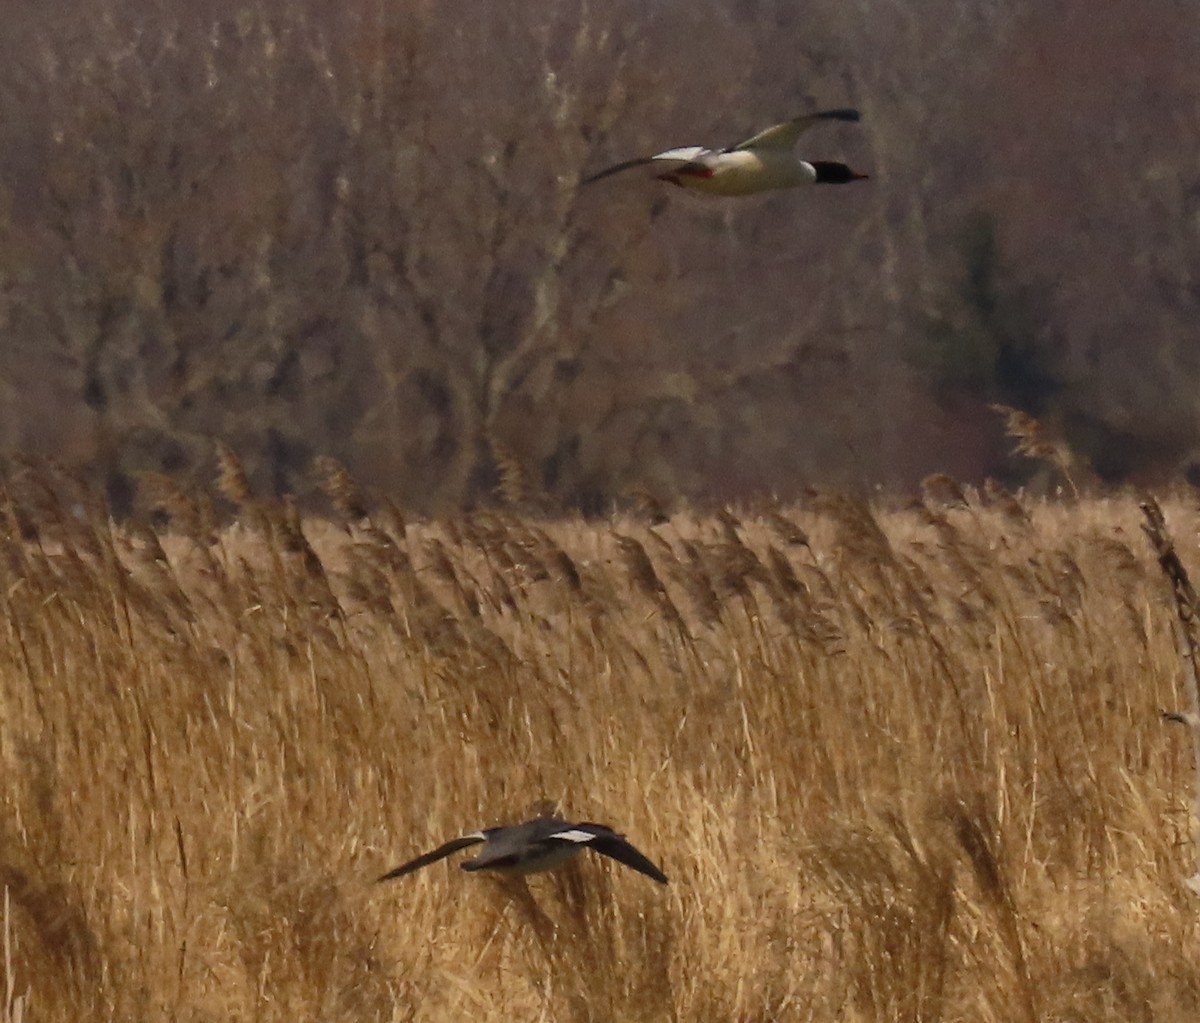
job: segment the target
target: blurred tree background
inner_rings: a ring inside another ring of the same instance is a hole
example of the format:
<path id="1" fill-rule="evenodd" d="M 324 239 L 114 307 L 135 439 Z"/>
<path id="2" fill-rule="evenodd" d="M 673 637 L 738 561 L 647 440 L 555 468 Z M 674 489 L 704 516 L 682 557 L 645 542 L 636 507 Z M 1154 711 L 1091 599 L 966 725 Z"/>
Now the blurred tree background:
<path id="1" fill-rule="evenodd" d="M 697 0 L 466 4 L 461 0 L 191 0 L 10 0 L 0 61 L 0 454 L 50 455 L 103 485 L 118 509 L 130 500 L 139 471 L 209 475 L 218 437 L 241 454 L 264 491 L 304 491 L 313 455 L 328 454 L 414 510 L 431 514 L 488 500 L 506 463 L 560 504 L 597 510 L 622 493 L 723 500 L 768 489 L 785 496 L 811 483 L 902 487 L 935 470 L 974 480 L 1008 471 L 995 401 L 1045 418 L 1107 479 L 1165 480 L 1190 466 L 1200 434 L 1200 98 L 1200 17 L 1175 0 L 1113 0 L 1100 18 L 1087 0 L 1057 2 Z M 863 124 L 825 126 L 805 138 L 805 153 L 863 166 L 871 182 L 731 204 L 679 198 L 632 176 L 578 190 L 578 178 L 610 161 L 676 144 L 731 141 L 794 113 L 826 106 L 860 106 Z"/>

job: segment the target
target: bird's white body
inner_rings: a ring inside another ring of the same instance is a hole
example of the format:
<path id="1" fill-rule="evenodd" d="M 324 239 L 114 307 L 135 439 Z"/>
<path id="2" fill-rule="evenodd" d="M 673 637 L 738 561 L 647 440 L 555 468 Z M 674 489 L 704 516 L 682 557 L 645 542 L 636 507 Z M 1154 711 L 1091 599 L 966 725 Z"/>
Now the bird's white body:
<path id="1" fill-rule="evenodd" d="M 681 187 L 706 194 L 720 196 L 746 196 L 766 191 L 791 188 L 816 183 L 817 175 L 812 165 L 785 151 L 745 149 L 728 152 L 713 152 L 702 155 L 693 162 L 703 168 L 700 172 L 683 173 L 663 172 L 659 177 Z"/>

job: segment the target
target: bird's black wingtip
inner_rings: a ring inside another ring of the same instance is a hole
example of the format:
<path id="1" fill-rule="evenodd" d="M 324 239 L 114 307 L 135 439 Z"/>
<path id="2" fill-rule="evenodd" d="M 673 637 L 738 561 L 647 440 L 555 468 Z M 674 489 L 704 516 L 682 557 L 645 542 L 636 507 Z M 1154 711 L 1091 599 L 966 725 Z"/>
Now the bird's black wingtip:
<path id="1" fill-rule="evenodd" d="M 857 122 L 861 120 L 861 115 L 860 111 L 854 108 L 840 108 L 832 110 L 821 112 L 815 115 L 817 118 L 838 120 L 852 122 Z"/>

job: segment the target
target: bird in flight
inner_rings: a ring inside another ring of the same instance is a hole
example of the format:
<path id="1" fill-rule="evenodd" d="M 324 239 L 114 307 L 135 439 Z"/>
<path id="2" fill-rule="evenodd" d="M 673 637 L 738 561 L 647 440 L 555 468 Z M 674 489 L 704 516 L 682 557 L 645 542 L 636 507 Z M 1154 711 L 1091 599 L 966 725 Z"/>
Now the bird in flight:
<path id="1" fill-rule="evenodd" d="M 530 874 L 550 869 L 572 859 L 588 848 L 632 868 L 660 883 L 666 884 L 668 880 L 661 870 L 622 836 L 607 826 L 588 822 L 572 824 L 555 816 L 543 816 L 512 826 L 484 829 L 452 840 L 395 868 L 378 878 L 380 882 L 404 876 L 468 847 L 479 844 L 484 845 L 476 857 L 460 864 L 465 871 L 485 870 L 511 874 Z"/>
<path id="2" fill-rule="evenodd" d="M 853 171 L 845 163 L 826 161 L 804 161 L 795 155 L 793 148 L 800 135 L 822 121 L 858 122 L 861 116 L 857 109 L 842 108 L 803 115 L 768 128 L 735 145 L 722 149 L 694 146 L 671 149 L 649 156 L 618 163 L 582 180 L 580 185 L 587 185 L 634 167 L 653 165 L 658 171 L 656 178 L 687 189 L 716 196 L 741 196 L 811 184 L 841 184 L 867 179 L 867 174 Z"/>

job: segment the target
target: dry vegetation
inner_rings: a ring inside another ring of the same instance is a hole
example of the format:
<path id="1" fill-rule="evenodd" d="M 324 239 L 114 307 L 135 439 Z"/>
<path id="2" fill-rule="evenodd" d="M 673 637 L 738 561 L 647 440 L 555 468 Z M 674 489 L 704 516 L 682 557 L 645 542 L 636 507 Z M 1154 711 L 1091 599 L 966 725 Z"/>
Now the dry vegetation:
<path id="1" fill-rule="evenodd" d="M 225 454 L 222 491 L 241 505 L 232 525 L 217 529 L 211 504 L 150 483 L 171 524 L 114 526 L 69 478 L 31 469 L 10 476 L 5 491 L 0 726 L 4 808 L 0 823 L 5 1005 L 0 1020 L 502 1020 L 1193 1020 L 1200 1007 L 1195 901 L 1187 891 L 1190 761 L 1185 730 L 1161 723 L 1159 709 L 1180 706 L 1169 597 L 1130 499 L 1034 505 L 993 489 L 986 499 L 936 480 L 921 503 L 889 510 L 826 494 L 799 505 L 667 518 L 652 508 L 600 523 L 494 511 L 434 524 L 364 511 L 364 499 L 337 466 L 324 467 L 334 517 L 300 520 L 294 508 L 257 503 L 235 458 Z M 394 885 L 373 886 L 378 871 L 466 827 L 512 821 L 541 798 L 624 829 L 673 879 L 665 890 L 595 858 L 529 882 L 532 898 L 443 864 Z M 1178 539 L 1191 538 L 1200 517 L 1182 497 L 1166 505 Z"/>

